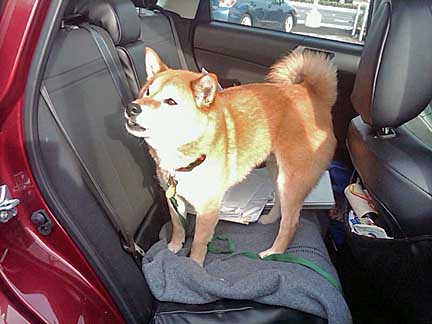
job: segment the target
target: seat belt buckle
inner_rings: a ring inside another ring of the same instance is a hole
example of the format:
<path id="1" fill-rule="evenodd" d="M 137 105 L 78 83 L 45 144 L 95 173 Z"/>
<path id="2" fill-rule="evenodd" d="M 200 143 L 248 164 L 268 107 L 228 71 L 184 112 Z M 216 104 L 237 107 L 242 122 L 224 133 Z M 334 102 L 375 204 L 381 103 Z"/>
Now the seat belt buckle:
<path id="1" fill-rule="evenodd" d="M 135 256 L 139 256 L 143 257 L 145 254 L 144 250 L 135 242 L 132 239 L 130 242 L 126 242 L 124 238 L 122 236 L 121 239 L 121 243 L 124 250 L 131 254 Z"/>
<path id="2" fill-rule="evenodd" d="M 144 257 L 145 253 L 143 249 L 136 243 L 134 241 L 134 246 L 135 252 L 136 252 L 142 257 Z"/>

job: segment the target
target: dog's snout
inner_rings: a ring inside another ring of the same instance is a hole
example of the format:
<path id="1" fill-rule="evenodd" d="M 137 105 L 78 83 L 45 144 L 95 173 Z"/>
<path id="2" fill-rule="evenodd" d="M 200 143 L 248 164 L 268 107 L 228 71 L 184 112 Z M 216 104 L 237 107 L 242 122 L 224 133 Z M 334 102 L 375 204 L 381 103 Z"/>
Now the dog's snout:
<path id="1" fill-rule="evenodd" d="M 137 115 L 141 113 L 142 110 L 141 109 L 140 105 L 135 103 L 129 103 L 126 108 L 126 112 L 129 117 L 137 116 Z"/>

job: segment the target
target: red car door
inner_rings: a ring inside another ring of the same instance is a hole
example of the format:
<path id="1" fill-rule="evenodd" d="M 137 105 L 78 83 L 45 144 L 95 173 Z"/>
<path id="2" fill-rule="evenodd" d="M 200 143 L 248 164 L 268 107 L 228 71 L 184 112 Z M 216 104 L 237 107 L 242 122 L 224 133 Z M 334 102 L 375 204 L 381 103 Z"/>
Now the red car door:
<path id="1" fill-rule="evenodd" d="M 0 3 L 0 186 L 0 317 L 3 323 L 119 323 L 124 322 L 109 295 L 79 250 L 50 212 L 46 205 L 34 179 L 28 163 L 23 134 L 29 130 L 23 129 L 22 109 L 25 98 L 25 89 L 33 57 L 39 38 L 46 16 L 49 24 L 59 6 L 58 1 L 38 0 L 19 1 L 15 0 L 5 0 Z M 37 224 L 32 224 L 32 214 L 34 219 Z"/>

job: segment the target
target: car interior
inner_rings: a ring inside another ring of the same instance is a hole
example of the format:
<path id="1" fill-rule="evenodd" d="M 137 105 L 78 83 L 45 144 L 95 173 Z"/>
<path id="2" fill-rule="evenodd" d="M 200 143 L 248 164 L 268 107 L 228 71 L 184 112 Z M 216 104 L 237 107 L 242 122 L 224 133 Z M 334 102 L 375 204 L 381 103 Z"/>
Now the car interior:
<path id="1" fill-rule="evenodd" d="M 432 113 L 432 72 L 430 20 L 431 1 L 375 0 L 373 14 L 364 46 L 297 34 L 251 27 L 211 20 L 211 1 L 200 1 L 194 18 L 185 18 L 158 5 L 157 1 L 133 0 L 103 0 L 95 1 L 71 0 L 51 5 L 43 32 L 45 36 L 37 48 L 32 76 L 27 85 L 24 125 L 29 160 L 36 180 L 50 208 L 85 256 L 110 294 L 127 323 L 327 323 L 327 319 L 292 308 L 267 305 L 251 301 L 226 299 L 202 305 L 194 305 L 159 301 L 152 295 L 141 269 L 140 258 L 158 239 L 161 228 L 170 218 L 164 194 L 157 181 L 154 162 L 143 142 L 125 132 L 123 112 L 128 103 L 135 99 L 146 78 L 144 52 L 146 47 L 153 48 L 170 68 L 199 71 L 203 68 L 216 74 L 222 87 L 265 81 L 268 68 L 283 55 L 295 50 L 307 49 L 327 53 L 338 67 L 338 98 L 332 112 L 337 145 L 334 159 L 353 169 L 352 180 L 360 179 L 379 211 L 379 222 L 392 239 L 371 238 L 352 233 L 345 219 L 339 229 L 347 240 L 337 245 L 332 238 L 332 221 L 320 221 L 323 241 L 338 273 L 354 323 L 422 323 L 432 320 L 429 309 L 432 304 L 431 264 L 432 248 Z M 327 220 L 326 211 L 317 210 L 316 215 Z M 349 210 L 348 203 L 344 200 L 342 209 Z"/>

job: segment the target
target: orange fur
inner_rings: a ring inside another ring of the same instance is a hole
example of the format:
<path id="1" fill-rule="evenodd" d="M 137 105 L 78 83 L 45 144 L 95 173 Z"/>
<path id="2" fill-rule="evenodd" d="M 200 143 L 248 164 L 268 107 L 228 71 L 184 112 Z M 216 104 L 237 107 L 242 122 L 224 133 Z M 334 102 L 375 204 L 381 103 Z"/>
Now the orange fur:
<path id="1" fill-rule="evenodd" d="M 268 77 L 269 83 L 243 85 L 216 92 L 217 78 L 212 74 L 207 76 L 189 71 L 169 70 L 152 50 L 146 49 L 146 60 L 152 68 L 148 73 L 150 77 L 135 103 L 139 103 L 143 112 L 132 120 L 146 129 L 140 133 L 129 130 L 136 136 L 145 137 L 151 148 L 151 152 L 159 167 L 159 175 L 162 182 L 178 168 L 190 164 L 201 154 L 206 154 L 206 161 L 188 173 L 176 173 L 178 195 L 191 204 L 197 212 L 197 225 L 191 257 L 201 265 L 204 261 L 207 243 L 216 225 L 219 206 L 222 198 L 227 189 L 244 178 L 251 170 L 272 155 L 278 164 L 275 176 L 282 217 L 279 232 L 272 247 L 259 255 L 263 256 L 274 253 L 283 253 L 294 233 L 303 201 L 331 160 L 336 145 L 331 118 L 331 109 L 336 97 L 336 68 L 322 56 L 308 52 L 291 54 L 274 65 Z M 175 252 L 180 248 L 184 239 L 184 232 L 173 216 L 173 237 L 169 247 Z M 168 107 L 166 96 L 174 100 L 178 105 Z M 150 96 L 144 95 L 150 88 Z M 161 127 L 164 131 L 157 131 Z"/>

